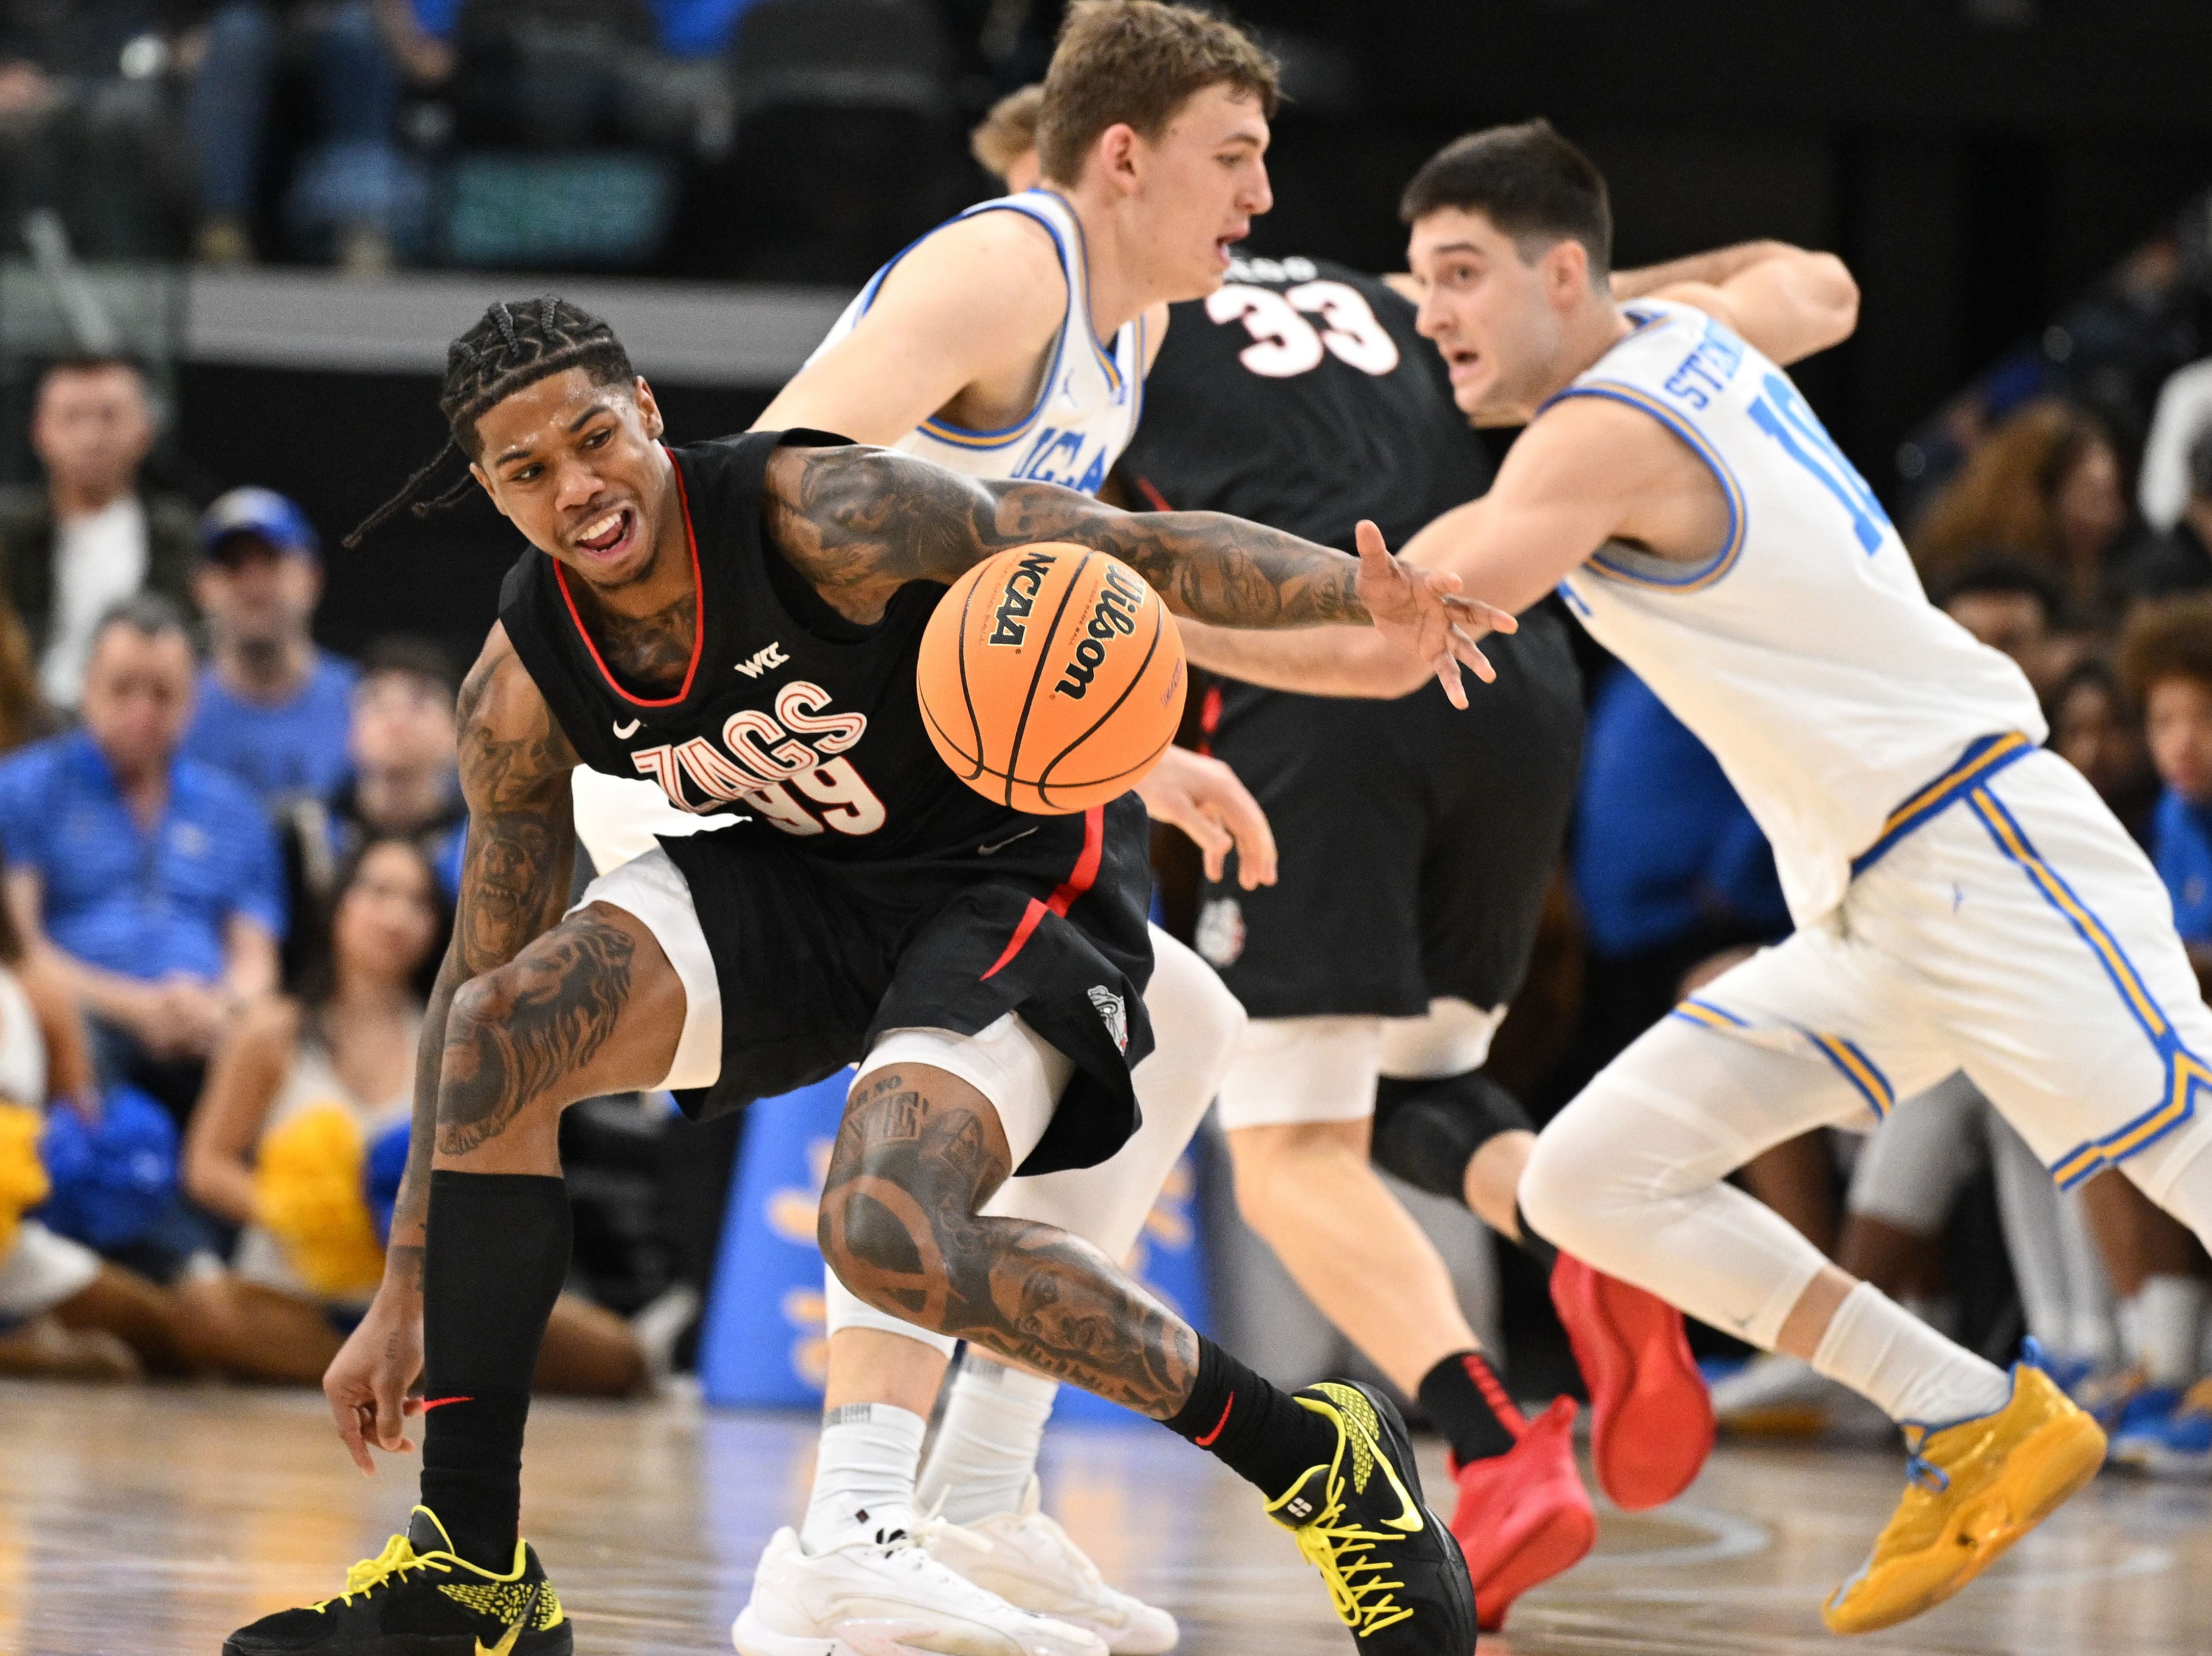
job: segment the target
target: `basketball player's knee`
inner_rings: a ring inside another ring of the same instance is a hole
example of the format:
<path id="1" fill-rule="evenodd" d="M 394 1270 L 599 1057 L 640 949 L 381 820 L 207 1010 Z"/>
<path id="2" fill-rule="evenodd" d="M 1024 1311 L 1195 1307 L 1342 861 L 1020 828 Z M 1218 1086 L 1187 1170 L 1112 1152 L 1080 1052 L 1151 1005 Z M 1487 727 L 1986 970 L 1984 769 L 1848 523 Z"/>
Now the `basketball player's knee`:
<path id="1" fill-rule="evenodd" d="M 1463 1203 L 1468 1167 L 1486 1145 L 1504 1133 L 1533 1131 L 1533 1125 L 1519 1101 L 1501 1086 L 1477 1071 L 1449 1077 L 1419 1079 L 1383 1078 L 1378 1083 L 1373 1134 L 1373 1159 L 1379 1167 L 1419 1189 Z"/>
<path id="2" fill-rule="evenodd" d="M 513 1027 L 515 1010 L 526 988 L 524 970 L 512 963 L 462 983 L 455 992 L 446 1024 L 441 1083 L 440 1117 L 441 1124 L 496 1119 L 502 1126 L 544 1108 L 556 1111 L 568 1099 L 558 1090 L 569 1071 L 561 1065 L 531 1061 L 514 1051 L 517 1042 Z"/>
<path id="3" fill-rule="evenodd" d="M 1571 1107 L 1537 1137 L 1518 1185 L 1518 1205 L 1529 1227 L 1556 1247 L 1589 1259 L 1604 1253 L 1603 1238 L 1616 1228 L 1610 1216 L 1633 1203 L 1615 1170 L 1617 1156 L 1607 1156 L 1604 1136 L 1588 1131 L 1589 1116 L 1577 1120 Z"/>
<path id="4" fill-rule="evenodd" d="M 849 1187 L 830 1190 L 823 1198 L 817 1221 L 817 1240 L 825 1262 L 847 1289 L 865 1304 L 881 1311 L 902 1311 L 908 1307 L 896 1302 L 890 1285 L 896 1280 L 912 1284 L 922 1268 L 923 1251 L 910 1231 L 894 1211 L 875 1196 Z"/>

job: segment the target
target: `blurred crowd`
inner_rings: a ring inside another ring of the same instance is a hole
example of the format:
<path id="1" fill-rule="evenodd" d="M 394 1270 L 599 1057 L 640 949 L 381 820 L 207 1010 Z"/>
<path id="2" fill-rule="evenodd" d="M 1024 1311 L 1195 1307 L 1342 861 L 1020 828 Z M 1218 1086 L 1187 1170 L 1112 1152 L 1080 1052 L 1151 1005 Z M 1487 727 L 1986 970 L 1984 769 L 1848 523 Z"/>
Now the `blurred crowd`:
<path id="1" fill-rule="evenodd" d="M 328 263 L 364 276 L 406 264 L 662 270 L 696 276 L 858 282 L 881 255 L 963 205 L 972 177 L 961 143 L 963 100 L 1024 47 L 1030 9 L 896 0 L 0 0 L 0 230 L 13 245 L 24 214 L 40 207 L 58 214 L 79 256 L 94 259 L 193 258 L 232 268 L 264 260 Z"/>
<path id="2" fill-rule="evenodd" d="M 141 485 L 154 424 L 138 371 L 122 360 L 82 359 L 53 365 L 40 386 L 32 434 L 43 483 L 0 495 L 0 1372 L 118 1377 L 197 1371 L 302 1384 L 316 1380 L 374 1290 L 409 1136 L 417 1027 L 451 929 L 465 817 L 455 765 L 457 665 L 421 638 L 384 637 L 349 661 L 313 641 L 323 573 L 317 534 L 295 504 L 265 488 L 235 488 L 202 510 Z M 698 1299 L 678 1270 L 712 1252 L 714 1213 L 702 1236 L 655 1234 L 656 1219 L 688 1211 L 662 1169 L 716 1157 L 669 1124 L 670 1101 L 659 1095 L 595 1101 L 572 1130 L 584 1245 L 540 1370 L 550 1389 L 622 1395 L 666 1368 Z"/>

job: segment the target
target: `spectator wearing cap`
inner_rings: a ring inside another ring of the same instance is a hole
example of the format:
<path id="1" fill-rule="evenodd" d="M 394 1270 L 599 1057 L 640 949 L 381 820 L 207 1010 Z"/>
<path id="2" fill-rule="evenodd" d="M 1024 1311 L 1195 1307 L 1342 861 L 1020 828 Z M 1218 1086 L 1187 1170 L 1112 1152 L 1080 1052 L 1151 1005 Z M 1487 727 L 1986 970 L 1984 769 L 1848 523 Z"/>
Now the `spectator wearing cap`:
<path id="1" fill-rule="evenodd" d="M 2125 559 L 2119 572 L 2120 584 L 2132 598 L 2154 599 L 2212 588 L 2212 420 L 2209 420 L 2189 446 L 2186 455 L 2186 492 L 2179 516 L 2167 531 L 2149 539 Z"/>
<path id="2" fill-rule="evenodd" d="M 88 1016 L 103 1081 L 129 1080 L 158 1098 L 182 1120 L 197 1098 L 204 1060 L 235 1008 L 273 987 L 287 913 L 274 834 L 253 794 L 226 773 L 179 753 L 192 712 L 195 664 L 188 624 L 181 607 L 155 594 L 143 594 L 113 609 L 95 628 L 84 687 L 82 726 L 0 760 L 0 841 L 8 855 L 7 901 L 28 946 L 62 974 Z"/>
<path id="3" fill-rule="evenodd" d="M 331 798 L 349 775 L 347 743 L 357 669 L 315 646 L 309 628 L 323 588 L 318 537 L 302 513 L 287 498 L 264 488 L 242 487 L 221 496 L 203 516 L 199 527 L 200 561 L 193 574 L 193 591 L 208 622 L 212 656 L 201 675 L 197 712 L 184 743 L 185 756 L 227 772 L 253 792 L 266 809 L 280 809 L 289 799 Z"/>
<path id="4" fill-rule="evenodd" d="M 118 357 L 82 357 L 56 363 L 40 382 L 29 435 L 46 474 L 45 487 L 0 490 L 0 555 L 9 597 L 27 632 L 46 701 L 65 711 L 77 707 L 93 630 L 109 608 L 143 590 L 185 602 L 193 555 L 193 507 L 179 496 L 143 490 L 140 470 L 155 438 L 155 425 L 143 382 L 134 365 Z"/>

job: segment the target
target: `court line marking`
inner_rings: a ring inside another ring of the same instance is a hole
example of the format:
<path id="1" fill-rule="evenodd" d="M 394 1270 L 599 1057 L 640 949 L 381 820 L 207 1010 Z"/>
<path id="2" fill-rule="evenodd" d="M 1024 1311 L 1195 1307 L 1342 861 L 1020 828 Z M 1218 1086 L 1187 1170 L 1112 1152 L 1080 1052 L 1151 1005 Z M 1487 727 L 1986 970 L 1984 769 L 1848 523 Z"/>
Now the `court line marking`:
<path id="1" fill-rule="evenodd" d="M 1763 1550 L 1771 1544 L 1771 1533 L 1765 1526 L 1739 1515 L 1699 1507 L 1672 1504 L 1658 1509 L 1652 1516 L 1706 1530 L 1711 1538 L 1702 1543 L 1633 1551 L 1592 1554 L 1576 1567 L 1576 1574 L 1585 1574 L 1618 1568 L 1685 1568 L 1747 1556 Z"/>

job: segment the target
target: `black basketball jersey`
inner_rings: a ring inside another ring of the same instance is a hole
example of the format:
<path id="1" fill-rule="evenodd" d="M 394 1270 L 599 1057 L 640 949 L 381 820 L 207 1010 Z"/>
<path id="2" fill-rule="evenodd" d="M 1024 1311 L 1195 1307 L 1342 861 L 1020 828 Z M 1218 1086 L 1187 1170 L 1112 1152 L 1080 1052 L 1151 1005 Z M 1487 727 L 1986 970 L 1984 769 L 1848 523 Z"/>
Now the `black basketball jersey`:
<path id="1" fill-rule="evenodd" d="M 565 569 L 535 547 L 526 550 L 505 579 L 499 615 L 512 643 L 584 764 L 612 775 L 653 779 L 684 811 L 751 813 L 774 824 L 812 855 L 866 862 L 925 858 L 1032 827 L 1037 821 L 993 804 L 957 780 L 923 732 L 915 681 L 921 637 L 945 585 L 916 580 L 896 591 L 880 622 L 863 628 L 840 616 L 763 537 L 761 497 L 768 458 L 783 443 L 840 445 L 846 440 L 814 432 L 756 433 L 672 449 L 699 608 L 693 654 L 683 682 L 672 695 L 643 690 L 619 681 L 584 628 Z"/>
<path id="2" fill-rule="evenodd" d="M 1440 354 L 1414 331 L 1415 306 L 1378 279 L 1326 261 L 1238 259 L 1224 287 L 1206 300 L 1179 303 L 1146 385 L 1142 422 L 1121 464 L 1137 494 L 1130 507 L 1222 511 L 1349 551 L 1358 519 L 1374 519 L 1394 550 L 1434 517 L 1485 492 L 1493 471 L 1486 451 L 1454 407 Z"/>

